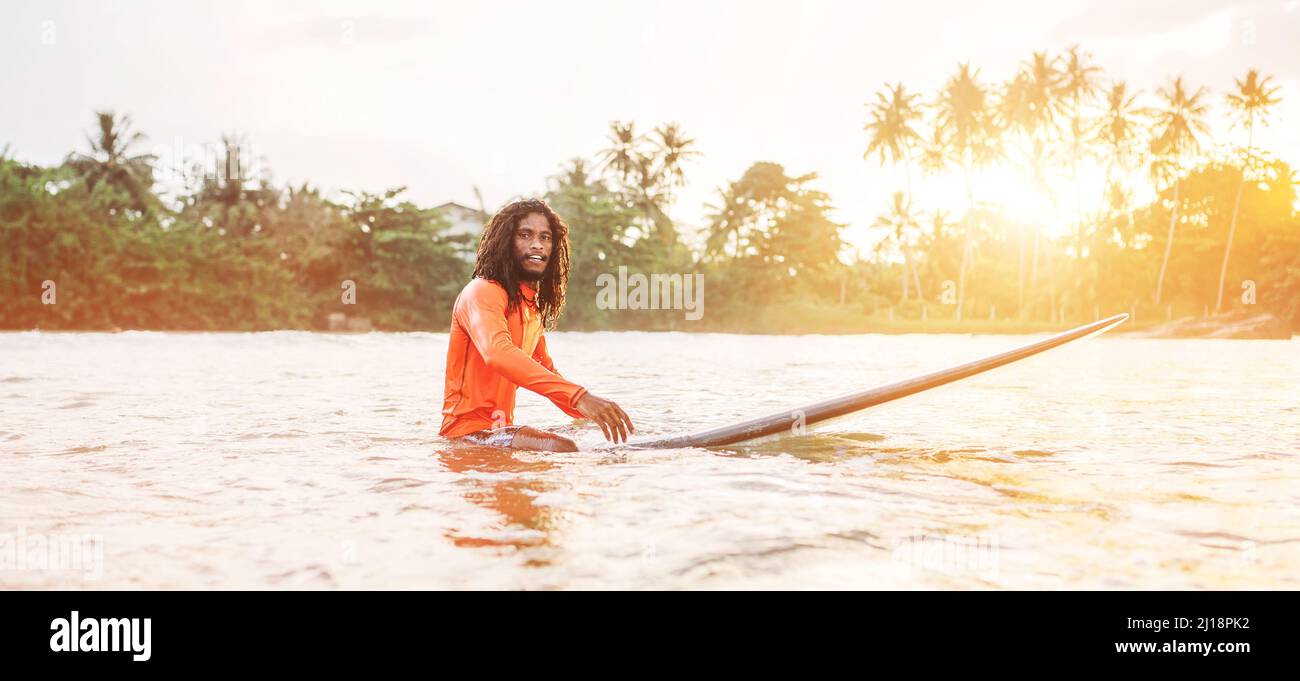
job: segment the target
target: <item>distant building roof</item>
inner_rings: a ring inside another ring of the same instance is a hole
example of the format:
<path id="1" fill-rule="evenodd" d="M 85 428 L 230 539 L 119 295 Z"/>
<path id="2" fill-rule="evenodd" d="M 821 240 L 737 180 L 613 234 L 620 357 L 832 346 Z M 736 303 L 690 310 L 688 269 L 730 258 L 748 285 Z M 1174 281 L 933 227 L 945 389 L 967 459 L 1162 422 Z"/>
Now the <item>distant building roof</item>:
<path id="1" fill-rule="evenodd" d="M 466 236 L 472 238 L 463 243 L 459 250 L 462 258 L 472 262 L 474 258 L 477 244 L 477 239 L 481 234 L 489 216 L 482 211 L 453 202 L 447 202 L 434 207 L 450 224 L 446 234 L 450 236 Z"/>
<path id="2" fill-rule="evenodd" d="M 455 202 L 446 202 L 446 203 L 433 207 L 437 210 L 442 211 L 450 211 L 454 210 L 459 212 L 476 214 L 481 216 L 485 222 L 488 216 L 480 210 L 462 205 Z"/>

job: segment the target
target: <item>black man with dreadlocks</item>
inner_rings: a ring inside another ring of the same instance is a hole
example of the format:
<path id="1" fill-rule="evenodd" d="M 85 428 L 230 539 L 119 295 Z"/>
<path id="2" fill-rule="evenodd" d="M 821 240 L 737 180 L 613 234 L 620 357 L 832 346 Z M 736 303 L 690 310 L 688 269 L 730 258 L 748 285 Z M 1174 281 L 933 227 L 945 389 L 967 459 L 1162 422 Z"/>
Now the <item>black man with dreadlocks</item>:
<path id="1" fill-rule="evenodd" d="M 576 444 L 568 438 L 534 428 L 512 425 L 516 391 L 521 386 L 542 395 L 570 416 L 590 418 L 600 426 L 606 438 L 613 442 L 626 441 L 633 428 L 630 418 L 616 403 L 596 396 L 559 375 L 548 353 L 543 329 L 552 328 L 564 304 L 569 264 L 567 224 L 547 203 L 536 199 L 515 201 L 493 216 L 480 240 L 473 279 L 463 288 L 454 305 L 446 366 L 446 379 L 441 435 L 488 445 L 531 450 L 577 452 Z"/>

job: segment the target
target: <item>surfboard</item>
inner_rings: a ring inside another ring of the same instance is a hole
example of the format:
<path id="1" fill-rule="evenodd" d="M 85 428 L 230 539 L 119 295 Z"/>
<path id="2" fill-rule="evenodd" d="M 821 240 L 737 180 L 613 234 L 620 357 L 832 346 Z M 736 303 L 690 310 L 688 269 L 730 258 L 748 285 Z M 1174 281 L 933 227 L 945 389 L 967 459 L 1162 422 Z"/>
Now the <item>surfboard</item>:
<path id="1" fill-rule="evenodd" d="M 796 423 L 808 426 L 960 380 L 1027 358 L 1087 336 L 1104 332 L 1128 319 L 1128 314 L 1120 314 L 1081 326 L 1017 348 L 938 371 L 767 415 L 738 423 L 722 425 L 697 432 L 630 442 L 628 446 L 653 449 L 721 446 L 739 443 L 784 432 L 792 432 Z"/>

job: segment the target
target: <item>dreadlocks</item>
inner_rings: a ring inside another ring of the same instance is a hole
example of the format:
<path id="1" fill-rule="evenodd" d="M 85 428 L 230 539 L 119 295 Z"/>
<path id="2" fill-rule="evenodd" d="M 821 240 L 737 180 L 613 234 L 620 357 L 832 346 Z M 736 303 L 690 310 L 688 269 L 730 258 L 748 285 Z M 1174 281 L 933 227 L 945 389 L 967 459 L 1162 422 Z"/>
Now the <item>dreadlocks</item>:
<path id="1" fill-rule="evenodd" d="M 493 216 L 485 228 L 479 244 L 473 277 L 481 277 L 496 282 L 506 290 L 508 297 L 507 316 L 521 304 L 520 279 L 512 249 L 515 231 L 521 219 L 532 213 L 538 213 L 546 218 L 552 231 L 553 247 L 543 275 L 537 283 L 536 303 L 545 328 L 551 329 L 564 305 L 567 280 L 570 265 L 567 238 L 568 227 L 564 220 L 543 200 L 527 199 L 510 203 Z"/>

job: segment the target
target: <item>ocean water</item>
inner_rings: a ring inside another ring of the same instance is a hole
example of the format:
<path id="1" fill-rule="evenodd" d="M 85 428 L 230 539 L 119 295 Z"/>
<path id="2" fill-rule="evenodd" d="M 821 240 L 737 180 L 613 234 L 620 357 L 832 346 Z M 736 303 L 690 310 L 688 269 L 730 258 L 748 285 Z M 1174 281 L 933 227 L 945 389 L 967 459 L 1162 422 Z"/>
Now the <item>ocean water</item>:
<path id="1" fill-rule="evenodd" d="M 805 434 L 725 448 L 648 451 L 604 446 L 598 428 L 568 418 L 543 399 L 521 390 L 515 421 L 570 434 L 585 451 L 561 455 L 493 450 L 452 443 L 438 437 L 446 334 L 189 333 L 25 333 L 0 333 L 0 586 L 60 588 L 1153 588 L 1300 588 L 1300 341 L 1156 340 L 1111 335 L 1084 340 L 1002 369 L 856 414 Z M 630 412 L 640 435 L 681 432 L 767 413 L 936 369 L 1028 342 L 1025 336 L 900 335 L 808 336 L 559 332 L 548 337 L 559 371 Z"/>

